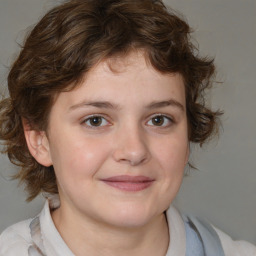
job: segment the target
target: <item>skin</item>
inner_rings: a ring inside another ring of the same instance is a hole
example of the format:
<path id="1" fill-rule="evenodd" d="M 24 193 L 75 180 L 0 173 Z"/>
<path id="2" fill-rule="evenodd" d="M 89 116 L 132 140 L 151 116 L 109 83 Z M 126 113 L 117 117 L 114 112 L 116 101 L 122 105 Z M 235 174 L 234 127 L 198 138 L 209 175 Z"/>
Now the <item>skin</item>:
<path id="1" fill-rule="evenodd" d="M 58 230 L 66 243 L 75 255 L 124 255 L 165 255 L 169 241 L 168 226 L 164 213 L 174 199 L 182 183 L 184 168 L 188 161 L 189 149 L 184 83 L 180 74 L 163 74 L 157 71 L 145 61 L 143 53 L 139 52 L 133 52 L 124 58 L 110 61 L 102 61 L 87 74 L 80 86 L 69 92 L 60 93 L 51 110 L 47 133 L 26 130 L 25 133 L 30 150 L 38 162 L 46 166 L 53 165 L 57 177 L 61 207 L 52 213 L 53 220 Z M 105 179 L 123 175 L 130 177 L 143 176 L 150 180 L 145 188 L 132 183 L 117 183 L 117 187 L 107 183 Z"/>

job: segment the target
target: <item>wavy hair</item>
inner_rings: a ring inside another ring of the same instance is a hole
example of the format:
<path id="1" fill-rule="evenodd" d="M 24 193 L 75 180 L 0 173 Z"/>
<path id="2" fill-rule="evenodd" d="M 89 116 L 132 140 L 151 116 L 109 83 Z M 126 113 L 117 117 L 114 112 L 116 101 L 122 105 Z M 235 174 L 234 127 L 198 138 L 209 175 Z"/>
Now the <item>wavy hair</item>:
<path id="1" fill-rule="evenodd" d="M 200 57 L 196 48 L 191 41 L 191 30 L 188 24 L 172 10 L 166 8 L 162 1 L 142 0 L 69 0 L 51 10 L 40 20 L 27 37 L 18 57 L 12 66 L 8 76 L 9 97 L 0 101 L 0 137 L 4 146 L 4 152 L 8 154 L 10 161 L 16 165 L 20 166 L 20 170 L 16 176 L 20 181 L 25 183 L 28 194 L 28 200 L 33 200 L 40 192 L 58 193 L 55 174 L 52 167 L 46 167 L 39 164 L 30 153 L 25 140 L 22 120 L 26 120 L 32 130 L 46 130 L 50 111 L 54 101 L 60 92 L 71 90 L 79 84 L 84 74 L 101 61 L 116 56 L 123 56 L 135 49 L 143 50 L 147 59 L 156 70 L 165 73 L 179 72 L 183 77 L 185 86 L 187 114 L 190 141 L 201 145 L 217 132 L 219 111 L 213 111 L 205 105 L 204 95 L 206 89 L 211 87 L 213 77 L 215 69 L 212 59 Z"/>

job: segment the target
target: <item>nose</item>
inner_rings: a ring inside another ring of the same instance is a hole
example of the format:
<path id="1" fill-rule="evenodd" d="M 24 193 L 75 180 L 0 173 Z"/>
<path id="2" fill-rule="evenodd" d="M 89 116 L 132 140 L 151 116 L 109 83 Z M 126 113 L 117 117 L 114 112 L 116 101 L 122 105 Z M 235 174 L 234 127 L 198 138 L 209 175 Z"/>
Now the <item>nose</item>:
<path id="1" fill-rule="evenodd" d="M 115 148 L 113 153 L 113 157 L 117 162 L 126 163 L 131 165 L 134 166 L 147 162 L 150 158 L 150 154 L 148 142 L 145 134 L 140 127 L 125 127 L 124 129 L 120 129 L 117 134 L 115 144 Z"/>

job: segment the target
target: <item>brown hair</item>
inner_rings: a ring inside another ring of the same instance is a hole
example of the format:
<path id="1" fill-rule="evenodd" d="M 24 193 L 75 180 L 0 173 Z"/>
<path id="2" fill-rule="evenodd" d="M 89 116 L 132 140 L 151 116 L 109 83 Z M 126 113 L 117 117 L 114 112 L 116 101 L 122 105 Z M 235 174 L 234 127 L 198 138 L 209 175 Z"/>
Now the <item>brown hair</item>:
<path id="1" fill-rule="evenodd" d="M 134 49 L 141 49 L 145 52 L 145 56 L 154 68 L 161 72 L 179 72 L 184 78 L 186 93 L 187 115 L 189 126 L 189 141 L 202 144 L 216 131 L 219 112 L 215 112 L 206 107 L 204 101 L 204 91 L 211 86 L 211 78 L 214 73 L 213 60 L 199 57 L 195 48 L 190 39 L 190 28 L 186 22 L 180 18 L 172 11 L 167 9 L 160 0 L 70 0 L 50 10 L 38 23 L 27 38 L 20 54 L 10 70 L 8 78 L 8 86 L 10 97 L 0 102 L 0 139 L 4 141 L 5 149 L 11 162 L 21 167 L 20 171 L 15 177 L 26 183 L 26 188 L 29 194 L 28 200 L 31 200 L 41 192 L 58 193 L 53 167 L 45 167 L 36 162 L 30 153 L 26 144 L 22 123 L 22 119 L 27 121 L 31 129 L 40 130 L 47 130 L 49 112 L 56 96 L 61 92 L 73 89 L 79 82 L 84 74 L 100 61 L 115 56 L 122 56 Z"/>

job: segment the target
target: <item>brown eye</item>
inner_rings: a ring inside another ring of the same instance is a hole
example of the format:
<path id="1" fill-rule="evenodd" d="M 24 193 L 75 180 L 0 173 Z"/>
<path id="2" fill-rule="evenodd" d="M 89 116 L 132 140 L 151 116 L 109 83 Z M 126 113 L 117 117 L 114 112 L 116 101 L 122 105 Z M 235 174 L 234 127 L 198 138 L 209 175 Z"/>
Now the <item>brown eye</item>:
<path id="1" fill-rule="evenodd" d="M 102 118 L 100 117 L 93 117 L 89 119 L 89 122 L 91 126 L 100 126 L 102 123 Z"/>
<path id="2" fill-rule="evenodd" d="M 89 127 L 100 127 L 108 125 L 108 121 L 104 118 L 100 116 L 90 116 L 92 117 L 88 117 L 83 123 L 84 123 Z"/>
<path id="3" fill-rule="evenodd" d="M 166 116 L 162 115 L 157 115 L 155 116 L 149 120 L 147 124 L 151 126 L 166 127 L 167 127 L 172 123 L 172 119 Z"/>
<path id="4" fill-rule="evenodd" d="M 162 116 L 157 116 L 153 118 L 152 117 L 152 121 L 153 125 L 158 126 L 162 126 L 164 122 L 164 117 Z"/>

